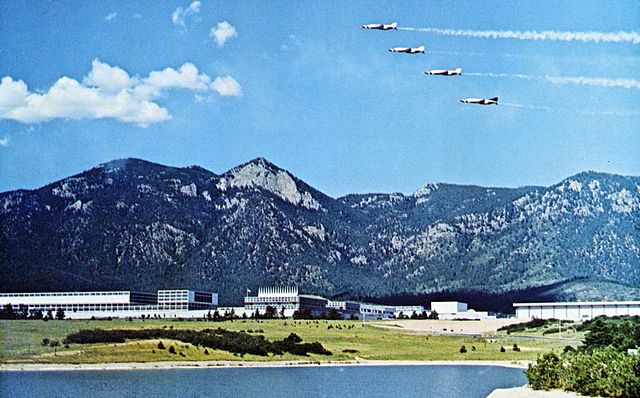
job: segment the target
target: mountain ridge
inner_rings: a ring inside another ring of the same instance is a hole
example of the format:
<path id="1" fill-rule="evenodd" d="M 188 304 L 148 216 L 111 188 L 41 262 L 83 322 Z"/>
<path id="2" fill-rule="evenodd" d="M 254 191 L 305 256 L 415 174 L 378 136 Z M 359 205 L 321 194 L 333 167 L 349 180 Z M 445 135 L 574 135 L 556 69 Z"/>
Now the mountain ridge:
<path id="1" fill-rule="evenodd" d="M 309 293 L 352 298 L 403 296 L 416 298 L 448 292 L 477 291 L 481 297 L 549 287 L 549 298 L 594 298 L 598 289 L 579 286 L 603 286 L 602 296 L 629 298 L 640 288 L 640 178 L 591 171 L 578 173 L 548 187 L 490 188 L 470 185 L 427 183 L 410 194 L 394 193 L 349 194 L 334 199 L 264 158 L 255 158 L 218 175 L 199 166 L 171 167 L 131 157 L 108 162 L 33 190 L 17 190 L 0 193 L 0 268 L 7 277 L 0 281 L 1 291 L 104 289 L 155 289 L 180 286 L 219 291 L 222 303 L 239 304 L 246 288 L 268 285 L 296 284 Z M 505 308 L 499 299 L 486 308 Z"/>

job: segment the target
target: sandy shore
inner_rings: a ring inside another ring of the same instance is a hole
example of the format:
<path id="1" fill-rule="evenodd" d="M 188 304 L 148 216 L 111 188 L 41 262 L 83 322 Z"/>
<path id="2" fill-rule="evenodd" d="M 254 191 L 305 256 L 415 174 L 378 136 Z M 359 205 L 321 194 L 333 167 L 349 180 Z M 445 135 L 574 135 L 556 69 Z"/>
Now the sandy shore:
<path id="1" fill-rule="evenodd" d="M 500 327 L 529 321 L 529 319 L 507 318 L 499 318 L 497 319 L 489 319 L 474 321 L 444 320 L 396 320 L 380 322 L 372 321 L 369 324 L 373 326 L 385 328 L 393 328 L 397 330 L 405 330 L 418 332 L 451 334 L 449 333 L 470 334 L 494 334 Z"/>
<path id="2" fill-rule="evenodd" d="M 427 365 L 457 365 L 480 366 L 496 366 L 526 369 L 528 361 L 511 362 L 507 361 L 377 361 L 359 360 L 357 361 L 333 362 L 293 361 L 253 362 L 249 361 L 178 361 L 131 363 L 69 364 L 0 364 L 0 371 L 57 371 L 80 370 L 141 370 L 191 368 L 262 368 L 285 367 L 293 366 L 298 367 L 337 366 L 394 366 Z"/>

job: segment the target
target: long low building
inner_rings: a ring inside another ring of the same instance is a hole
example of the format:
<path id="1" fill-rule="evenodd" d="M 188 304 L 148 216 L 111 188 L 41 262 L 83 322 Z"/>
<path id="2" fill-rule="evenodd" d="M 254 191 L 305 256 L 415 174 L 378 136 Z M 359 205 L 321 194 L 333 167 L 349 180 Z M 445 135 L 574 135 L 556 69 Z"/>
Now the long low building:
<path id="1" fill-rule="evenodd" d="M 9 304 L 16 310 L 21 308 L 29 312 L 40 311 L 45 314 L 49 311 L 56 312 L 61 309 L 67 318 L 78 319 L 113 317 L 139 317 L 143 315 L 154 317 L 201 317 L 203 312 L 217 308 L 219 296 L 215 293 L 182 289 L 176 290 L 160 290 L 156 293 L 125 291 L 60 292 L 16 293 L 0 293 L 0 306 L 4 307 Z"/>
<path id="2" fill-rule="evenodd" d="M 585 320 L 589 320 L 601 315 L 608 316 L 636 315 L 640 316 L 640 301 L 606 301 L 601 302 L 557 302 L 535 303 L 514 303 L 517 318 L 557 319 L 578 321 Z"/>

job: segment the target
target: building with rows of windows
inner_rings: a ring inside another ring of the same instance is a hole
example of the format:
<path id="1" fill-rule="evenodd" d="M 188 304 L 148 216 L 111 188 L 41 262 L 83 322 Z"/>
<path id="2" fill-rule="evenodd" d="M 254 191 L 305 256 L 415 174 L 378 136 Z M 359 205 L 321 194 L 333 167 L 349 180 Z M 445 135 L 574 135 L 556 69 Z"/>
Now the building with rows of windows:
<path id="1" fill-rule="evenodd" d="M 513 305 L 516 309 L 516 318 L 522 318 L 555 319 L 580 321 L 589 320 L 599 316 L 640 316 L 640 301 L 603 301 L 599 302 L 550 302 L 528 303 L 514 303 Z"/>
<path id="2" fill-rule="evenodd" d="M 49 312 L 64 311 L 66 317 L 76 319 L 82 319 L 110 317 L 139 317 L 143 315 L 153 317 L 202 317 L 202 313 L 216 308 L 218 304 L 218 297 L 216 293 L 187 290 L 160 290 L 156 293 L 125 291 L 65 292 L 15 293 L 0 293 L 0 306 L 3 307 L 9 304 L 15 309 L 21 308 L 29 312 L 36 311 Z"/>
<path id="3" fill-rule="evenodd" d="M 269 305 L 279 311 L 284 311 L 284 316 L 292 316 L 295 311 L 309 309 L 314 316 L 328 312 L 327 299 L 319 296 L 299 294 L 297 287 L 268 287 L 264 288 L 259 288 L 257 296 L 246 296 L 244 299 L 244 308 L 245 312 L 253 313 L 257 310 L 264 313 Z"/>

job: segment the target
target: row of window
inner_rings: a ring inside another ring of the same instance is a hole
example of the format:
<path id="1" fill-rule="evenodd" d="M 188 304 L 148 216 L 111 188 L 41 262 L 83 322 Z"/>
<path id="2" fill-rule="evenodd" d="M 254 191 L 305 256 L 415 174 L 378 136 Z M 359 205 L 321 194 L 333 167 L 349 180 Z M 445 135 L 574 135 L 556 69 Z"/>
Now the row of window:
<path id="1" fill-rule="evenodd" d="M 175 310 L 206 309 L 207 308 L 191 308 L 187 305 L 138 305 L 116 304 L 101 304 L 97 305 L 28 305 L 28 311 L 35 310 L 40 310 L 44 312 L 51 310 L 54 311 L 61 309 L 66 312 L 99 311 L 152 311 Z"/>
<path id="2" fill-rule="evenodd" d="M 54 296 L 58 297 L 69 296 L 120 296 L 127 295 L 131 292 L 125 291 L 120 292 L 70 292 L 48 293 L 0 293 L 0 297 L 50 297 Z"/>
<path id="3" fill-rule="evenodd" d="M 249 305 L 245 306 L 246 311 L 247 310 L 265 310 L 269 306 L 265 304 L 257 304 L 255 305 Z M 295 304 L 285 304 L 281 305 L 271 306 L 279 310 L 283 308 L 286 309 L 291 309 L 295 310 L 299 309 L 299 306 Z"/>
<path id="4" fill-rule="evenodd" d="M 245 302 L 248 303 L 258 303 L 291 302 L 299 302 L 299 297 L 245 297 Z"/>

